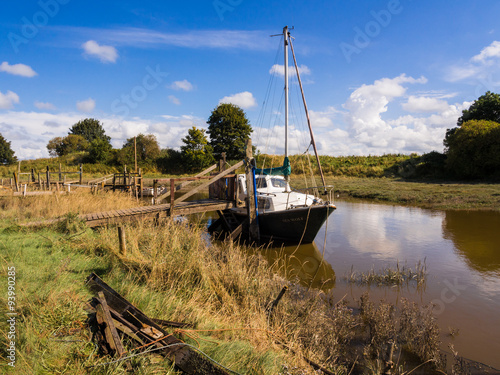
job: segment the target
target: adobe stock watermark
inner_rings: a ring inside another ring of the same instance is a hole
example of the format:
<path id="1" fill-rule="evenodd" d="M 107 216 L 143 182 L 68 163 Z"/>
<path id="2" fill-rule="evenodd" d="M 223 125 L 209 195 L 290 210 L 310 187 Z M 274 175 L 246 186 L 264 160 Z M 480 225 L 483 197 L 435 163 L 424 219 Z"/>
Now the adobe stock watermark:
<path id="1" fill-rule="evenodd" d="M 352 61 L 352 55 L 361 53 L 363 49 L 367 48 L 373 39 L 377 37 L 381 33 L 383 29 L 389 26 L 394 16 L 399 14 L 404 10 L 400 0 L 389 0 L 385 8 L 378 11 L 371 10 L 370 14 L 373 18 L 366 23 L 363 28 L 358 27 L 354 27 L 353 30 L 355 33 L 352 43 L 341 42 L 339 46 L 348 64 Z"/>
<path id="2" fill-rule="evenodd" d="M 70 0 L 39 0 L 37 3 L 41 10 L 35 12 L 31 17 L 22 17 L 21 20 L 22 23 L 20 35 L 13 32 L 8 33 L 7 37 L 15 53 L 19 53 L 19 46 L 23 44 L 27 44 L 29 41 L 37 36 L 41 28 L 47 25 L 50 19 L 55 17 L 59 13 L 61 6 L 68 4 Z"/>
<path id="3" fill-rule="evenodd" d="M 431 301 L 431 303 L 433 306 L 433 313 L 436 315 L 440 315 L 445 311 L 446 305 L 453 303 L 461 294 L 461 292 L 468 288 L 464 285 L 460 285 L 458 282 L 458 278 L 455 278 L 453 283 L 446 279 L 442 282 L 446 285 L 441 291 L 440 298 L 436 298 Z"/>
<path id="4" fill-rule="evenodd" d="M 241 4 L 244 0 L 213 0 L 212 4 L 219 17 L 221 21 L 224 21 L 224 13 L 229 12 L 233 12 L 237 6 Z"/>
<path id="5" fill-rule="evenodd" d="M 111 109 L 113 113 L 124 116 L 129 115 L 131 109 L 137 108 L 139 104 L 146 100 L 149 91 L 151 91 L 155 89 L 163 82 L 164 78 L 168 76 L 168 73 L 161 71 L 159 65 L 156 65 L 155 70 L 149 66 L 146 67 L 146 74 L 142 79 L 140 84 L 131 89 L 130 93 L 122 94 L 120 98 L 115 100 L 111 103 Z"/>
<path id="6" fill-rule="evenodd" d="M 7 278 L 7 320 L 7 340 L 6 344 L 7 348 L 7 365 L 11 367 L 15 367 L 16 361 L 16 315 L 17 317 L 16 308 L 16 268 L 13 266 L 8 267 Z"/>

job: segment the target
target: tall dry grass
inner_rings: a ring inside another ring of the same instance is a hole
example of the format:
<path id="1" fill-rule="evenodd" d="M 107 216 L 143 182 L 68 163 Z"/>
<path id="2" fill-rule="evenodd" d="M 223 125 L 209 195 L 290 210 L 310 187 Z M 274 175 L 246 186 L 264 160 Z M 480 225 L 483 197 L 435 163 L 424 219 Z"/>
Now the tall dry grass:
<path id="1" fill-rule="evenodd" d="M 6 196 L 0 198 L 0 208 L 3 218 L 20 223 L 33 220 L 39 220 L 57 218 L 62 217 L 70 213 L 82 214 L 87 213 L 100 212 L 117 209 L 124 209 L 133 207 L 143 204 L 128 194 L 116 192 L 116 193 L 100 191 L 94 194 L 88 189 L 81 188 L 74 190 L 70 193 L 20 197 Z"/>

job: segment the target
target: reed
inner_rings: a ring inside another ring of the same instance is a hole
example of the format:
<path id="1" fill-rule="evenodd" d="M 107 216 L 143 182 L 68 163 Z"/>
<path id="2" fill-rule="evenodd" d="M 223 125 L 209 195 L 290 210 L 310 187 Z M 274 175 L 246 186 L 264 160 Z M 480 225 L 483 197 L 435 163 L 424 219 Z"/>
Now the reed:
<path id="1" fill-rule="evenodd" d="M 252 252 L 233 243 L 211 244 L 202 226 L 168 219 L 160 225 L 146 222 L 125 226 L 127 253 L 120 253 L 116 227 L 106 227 L 93 231 L 74 226 L 74 215 L 67 215 L 65 226 L 34 231 L 12 226 L 13 215 L 0 221 L 1 267 L 16 266 L 19 294 L 16 307 L 19 314 L 18 327 L 18 363 L 14 373 L 120 374 L 127 372 L 121 364 L 107 364 L 112 358 L 99 356 L 90 342 L 83 305 L 91 295 L 84 285 L 85 277 L 93 271 L 150 317 L 193 323 L 196 328 L 176 331 L 184 336 L 186 342 L 198 347 L 213 359 L 240 374 L 315 374 L 305 357 L 335 373 L 364 372 L 368 367 L 386 359 L 387 339 L 394 334 L 384 323 L 388 314 L 396 325 L 404 316 L 408 327 L 421 327 L 419 339 L 407 343 L 407 349 L 422 359 L 432 357 L 433 346 L 427 340 L 437 340 L 438 332 L 426 323 L 427 316 L 402 312 L 388 305 L 365 302 L 365 306 L 371 306 L 373 313 L 358 314 L 345 301 L 336 299 L 333 292 L 324 292 L 289 282 L 276 274 L 259 252 Z M 55 197 L 38 197 L 6 204 L 8 211 L 22 210 L 22 220 L 58 215 L 63 211 L 60 207 L 39 208 L 48 202 L 66 206 L 66 214 L 82 204 L 82 210 L 91 211 L 105 203 L 91 202 L 93 195 L 69 195 L 58 202 Z M 150 356 L 138 356 L 133 359 L 134 372 L 142 374 L 176 374 L 169 361 Z M 288 291 L 271 313 L 267 308 L 286 284 Z M 110 197 L 106 207 L 129 202 L 130 198 L 119 195 L 115 198 Z M 393 339 L 402 344 L 398 335 L 412 336 L 411 332 L 398 329 Z M 0 304 L 6 306 L 6 292 L 1 290 Z M 372 344 L 373 351 L 363 354 L 363 348 Z M 0 336 L 5 338 L 7 328 L 2 324 Z M 0 355 L 5 356 L 5 346 L 1 346 Z M 410 305 L 408 312 L 419 308 Z M 81 200 L 88 201 L 89 208 Z"/>

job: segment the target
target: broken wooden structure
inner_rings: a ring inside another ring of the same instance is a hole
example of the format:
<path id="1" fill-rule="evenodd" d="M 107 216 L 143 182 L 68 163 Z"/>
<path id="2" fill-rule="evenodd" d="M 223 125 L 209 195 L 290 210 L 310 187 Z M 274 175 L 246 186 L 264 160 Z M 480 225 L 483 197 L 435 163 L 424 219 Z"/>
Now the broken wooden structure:
<path id="1" fill-rule="evenodd" d="M 150 352 L 159 354 L 175 363 L 176 367 L 187 374 L 198 375 L 229 375 L 228 371 L 213 362 L 189 345 L 184 342 L 173 333 L 168 333 L 164 327 L 182 328 L 190 326 L 189 324 L 153 319 L 147 316 L 108 285 L 93 272 L 86 280 L 86 284 L 96 296 L 87 304 L 86 309 L 89 316 L 89 324 L 93 333 L 93 337 L 96 341 L 102 353 L 125 361 L 128 354 L 146 353 Z M 131 369 L 130 364 L 124 364 Z"/>

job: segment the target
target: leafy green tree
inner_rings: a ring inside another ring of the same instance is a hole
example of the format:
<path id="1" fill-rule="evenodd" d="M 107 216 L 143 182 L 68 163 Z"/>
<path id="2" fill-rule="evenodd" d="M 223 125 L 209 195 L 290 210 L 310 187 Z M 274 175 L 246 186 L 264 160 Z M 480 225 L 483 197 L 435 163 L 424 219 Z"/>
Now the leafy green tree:
<path id="1" fill-rule="evenodd" d="M 138 164 L 145 165 L 150 165 L 154 163 L 156 159 L 160 156 L 160 148 L 157 140 L 155 135 L 150 134 L 146 135 L 140 134 L 136 136 L 137 158 Z M 134 137 L 128 139 L 123 146 L 121 151 L 121 155 L 119 159 L 121 163 L 126 164 L 134 164 Z"/>
<path id="2" fill-rule="evenodd" d="M 11 148 L 11 142 L 6 140 L 2 135 L 1 133 L 0 135 L 0 164 L 7 164 L 7 165 L 16 163 L 17 161 L 17 156 L 16 158 L 15 153 Z"/>
<path id="3" fill-rule="evenodd" d="M 87 118 L 80 121 L 73 125 L 70 129 L 69 134 L 79 135 L 85 138 L 89 143 L 96 139 L 103 139 L 109 143 L 111 138 L 105 134 L 105 130 L 99 121 L 95 119 L 91 118 Z"/>
<path id="4" fill-rule="evenodd" d="M 451 134 L 447 134 L 447 138 L 444 141 L 446 148 L 445 152 L 447 156 L 446 164 L 448 169 L 453 172 L 456 176 L 466 178 L 483 178 L 500 177 L 500 123 L 486 120 L 470 120 L 465 122 Z"/>
<path id="5" fill-rule="evenodd" d="M 79 135 L 70 134 L 65 137 L 56 137 L 50 140 L 47 145 L 47 148 L 51 156 L 61 156 L 70 154 L 76 152 L 86 151 L 89 146 L 89 143 L 83 136 Z"/>
<path id="6" fill-rule="evenodd" d="M 203 169 L 214 163 L 213 151 L 212 147 L 208 144 L 208 140 L 203 129 L 199 129 L 193 126 L 192 128 L 188 130 L 188 135 L 181 140 L 184 144 L 181 148 L 182 159 L 185 167 L 189 171 L 198 171 Z"/>
<path id="7" fill-rule="evenodd" d="M 462 116 L 457 120 L 457 125 L 460 126 L 465 122 L 471 120 L 487 120 L 496 122 L 500 123 L 500 95 L 488 91 L 476 100 L 474 102 L 468 109 L 462 111 Z"/>
<path id="8" fill-rule="evenodd" d="M 88 148 L 88 161 L 91 163 L 100 163 L 105 162 L 109 158 L 112 147 L 110 143 L 104 139 L 100 138 L 96 138 L 91 142 Z"/>
<path id="9" fill-rule="evenodd" d="M 210 137 L 210 144 L 213 148 L 214 158 L 221 159 L 222 152 L 226 152 L 226 157 L 233 160 L 245 158 L 245 142 L 251 137 L 252 129 L 244 112 L 241 108 L 233 104 L 220 104 L 212 112 L 207 122 L 208 126 L 207 132 Z"/>

